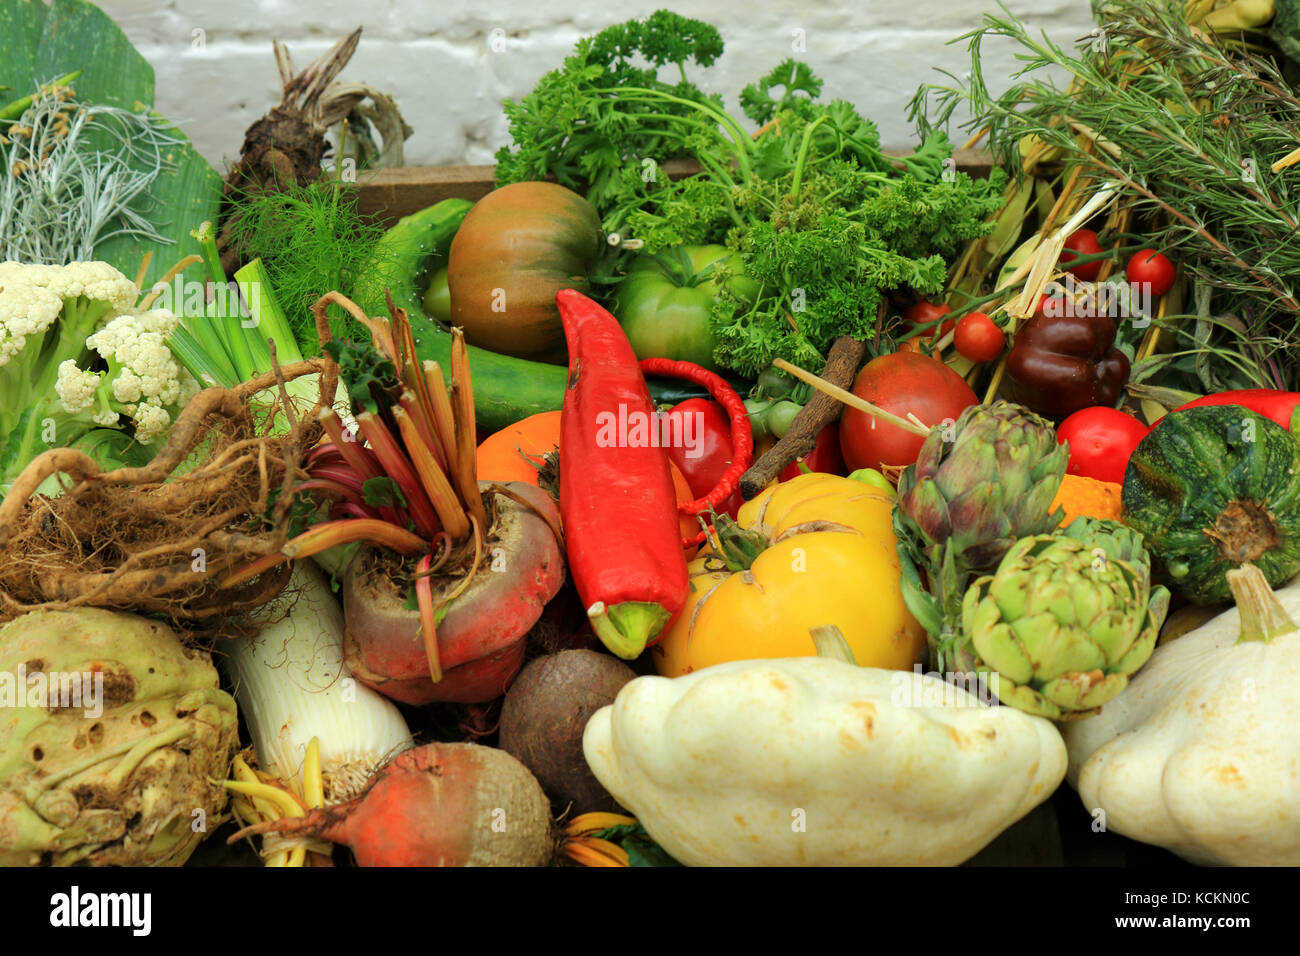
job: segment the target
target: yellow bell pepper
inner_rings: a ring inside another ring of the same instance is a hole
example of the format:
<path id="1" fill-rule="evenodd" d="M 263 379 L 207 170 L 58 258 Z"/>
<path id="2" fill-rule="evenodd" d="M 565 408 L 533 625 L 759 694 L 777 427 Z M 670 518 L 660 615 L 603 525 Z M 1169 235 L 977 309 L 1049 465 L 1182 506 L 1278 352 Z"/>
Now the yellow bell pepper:
<path id="1" fill-rule="evenodd" d="M 769 488 L 739 510 L 738 524 L 764 546 L 747 569 L 726 567 L 716 542 L 690 565 L 692 590 L 683 609 L 663 640 L 650 650 L 658 673 L 672 678 L 715 664 L 737 660 L 816 656 L 810 629 L 827 625 L 839 627 L 859 666 L 910 669 L 926 646 L 924 630 L 905 608 L 899 585 L 900 572 L 892 523 L 893 496 L 863 483 L 833 475 L 808 473 Z"/>

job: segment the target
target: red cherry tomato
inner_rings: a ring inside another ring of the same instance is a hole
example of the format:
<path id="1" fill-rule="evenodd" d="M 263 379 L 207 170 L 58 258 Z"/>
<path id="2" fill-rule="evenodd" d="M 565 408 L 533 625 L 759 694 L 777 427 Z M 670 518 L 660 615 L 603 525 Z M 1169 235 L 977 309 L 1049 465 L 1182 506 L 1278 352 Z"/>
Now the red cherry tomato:
<path id="1" fill-rule="evenodd" d="M 839 427 L 837 422 L 831 422 L 822 429 L 818 436 L 813 449 L 808 455 L 787 466 L 779 475 L 779 480 L 783 482 L 805 473 L 800 463 L 806 466 L 808 471 L 840 475 L 844 475 L 844 464 L 840 449 Z"/>
<path id="2" fill-rule="evenodd" d="M 959 354 L 973 362 L 987 362 L 996 358 L 1004 351 L 1006 336 L 987 314 L 980 312 L 972 312 L 960 319 L 955 327 L 954 344 Z"/>
<path id="3" fill-rule="evenodd" d="M 1092 230 L 1081 227 L 1064 240 L 1064 249 L 1073 251 L 1062 253 L 1059 262 L 1078 279 L 1086 281 L 1095 281 L 1099 274 L 1104 260 L 1100 259 L 1074 266 L 1068 265 L 1080 256 L 1094 255 L 1103 251 L 1098 239 L 1098 234 Z"/>
<path id="4" fill-rule="evenodd" d="M 909 307 L 904 313 L 903 318 L 913 327 L 924 325 L 935 321 L 952 311 L 947 304 L 937 304 L 922 300 Z M 935 342 L 952 330 L 955 325 L 955 321 L 946 321 L 934 327 L 930 338 L 930 342 Z"/>
<path id="5" fill-rule="evenodd" d="M 1153 249 L 1143 249 L 1136 253 L 1127 264 L 1126 275 L 1129 282 L 1141 285 L 1148 285 L 1152 296 L 1161 296 L 1168 292 L 1174 283 L 1176 274 L 1175 266 L 1167 257 Z"/>
<path id="6" fill-rule="evenodd" d="M 1099 406 L 1081 409 L 1068 416 L 1056 429 L 1058 443 L 1070 443 L 1067 473 L 1109 482 L 1122 483 L 1129 459 L 1134 449 L 1149 432 L 1148 427 L 1130 415 L 1109 407 Z"/>

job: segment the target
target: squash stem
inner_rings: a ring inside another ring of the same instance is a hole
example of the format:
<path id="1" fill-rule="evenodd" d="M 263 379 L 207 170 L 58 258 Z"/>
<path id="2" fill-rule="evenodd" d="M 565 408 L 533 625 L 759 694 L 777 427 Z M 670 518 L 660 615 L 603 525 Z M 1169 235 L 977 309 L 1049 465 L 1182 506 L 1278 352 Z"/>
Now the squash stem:
<path id="1" fill-rule="evenodd" d="M 1241 632 L 1237 643 L 1256 641 L 1267 642 L 1279 635 L 1295 632 L 1300 629 L 1279 602 L 1261 571 L 1253 564 L 1245 563 L 1241 567 L 1227 572 L 1226 577 L 1240 615 Z"/>
<path id="2" fill-rule="evenodd" d="M 859 666 L 855 656 L 845 637 L 836 625 L 824 625 L 818 627 L 810 628 L 810 632 L 818 657 L 841 661 L 855 666 Z"/>

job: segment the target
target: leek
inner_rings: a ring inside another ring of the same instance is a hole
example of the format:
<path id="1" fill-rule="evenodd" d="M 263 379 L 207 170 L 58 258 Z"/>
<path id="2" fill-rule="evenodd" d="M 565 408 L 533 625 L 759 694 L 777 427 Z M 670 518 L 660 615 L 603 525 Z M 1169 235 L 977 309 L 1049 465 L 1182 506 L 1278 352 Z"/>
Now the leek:
<path id="1" fill-rule="evenodd" d="M 227 673 L 256 751 L 261 769 L 303 796 L 299 782 L 310 741 L 318 739 L 326 805 L 349 800 L 362 790 L 371 773 L 396 753 L 412 746 L 412 736 L 395 704 L 353 678 L 343 658 L 343 614 L 321 571 L 309 561 L 295 563 L 290 582 L 280 597 L 259 610 L 255 616 L 263 624 L 256 637 L 231 639 L 220 642 Z"/>

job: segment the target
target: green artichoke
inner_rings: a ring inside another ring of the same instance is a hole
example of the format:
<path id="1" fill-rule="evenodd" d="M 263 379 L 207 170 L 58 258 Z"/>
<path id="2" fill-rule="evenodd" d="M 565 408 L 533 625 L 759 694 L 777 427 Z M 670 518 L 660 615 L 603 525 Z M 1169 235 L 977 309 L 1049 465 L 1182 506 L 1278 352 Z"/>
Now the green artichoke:
<path id="1" fill-rule="evenodd" d="M 1010 548 L 993 574 L 981 577 L 966 590 L 961 609 L 961 630 L 952 655 L 956 662 L 985 676 L 991 690 L 1003 703 L 1052 720 L 1088 716 L 1120 693 L 1152 653 L 1169 604 L 1169 591 L 1162 586 L 1152 587 L 1150 561 L 1140 534 L 1115 522 L 1079 518 L 1060 534 L 1023 537 Z"/>
<path id="2" fill-rule="evenodd" d="M 989 406 L 969 406 L 953 425 L 932 430 L 914 463 L 899 478 L 895 525 L 903 571 L 902 590 L 907 606 L 932 636 L 940 671 L 949 667 L 946 646 L 960 616 L 961 601 L 971 577 L 991 570 L 1020 537 L 1051 533 L 1058 525 L 1062 514 L 1051 507 L 1066 470 L 1069 448 L 1058 443 L 1051 423 L 1019 405 L 999 400 Z M 929 591 L 922 586 L 917 567 L 926 569 Z"/>
<path id="3" fill-rule="evenodd" d="M 967 407 L 951 429 L 937 428 L 926 438 L 915 464 L 904 471 L 898 486 L 899 509 L 923 541 L 927 557 L 936 558 L 939 548 L 951 549 L 956 566 L 978 572 L 993 567 L 1019 537 L 1052 532 L 1060 521 L 1060 512 L 1053 514 L 1051 507 L 1068 463 L 1068 449 L 1057 442 L 1051 423 L 1020 406 L 1002 400 L 989 405 Z"/>
<path id="4" fill-rule="evenodd" d="M 219 688 L 218 674 L 207 654 L 185 648 L 173 631 L 157 621 L 117 611 L 82 609 L 31 612 L 0 627 L 0 694 L 5 728 L 0 737 L 0 865 L 181 865 L 207 833 L 215 829 L 227 797 L 223 786 L 238 740 L 235 700 Z"/>

